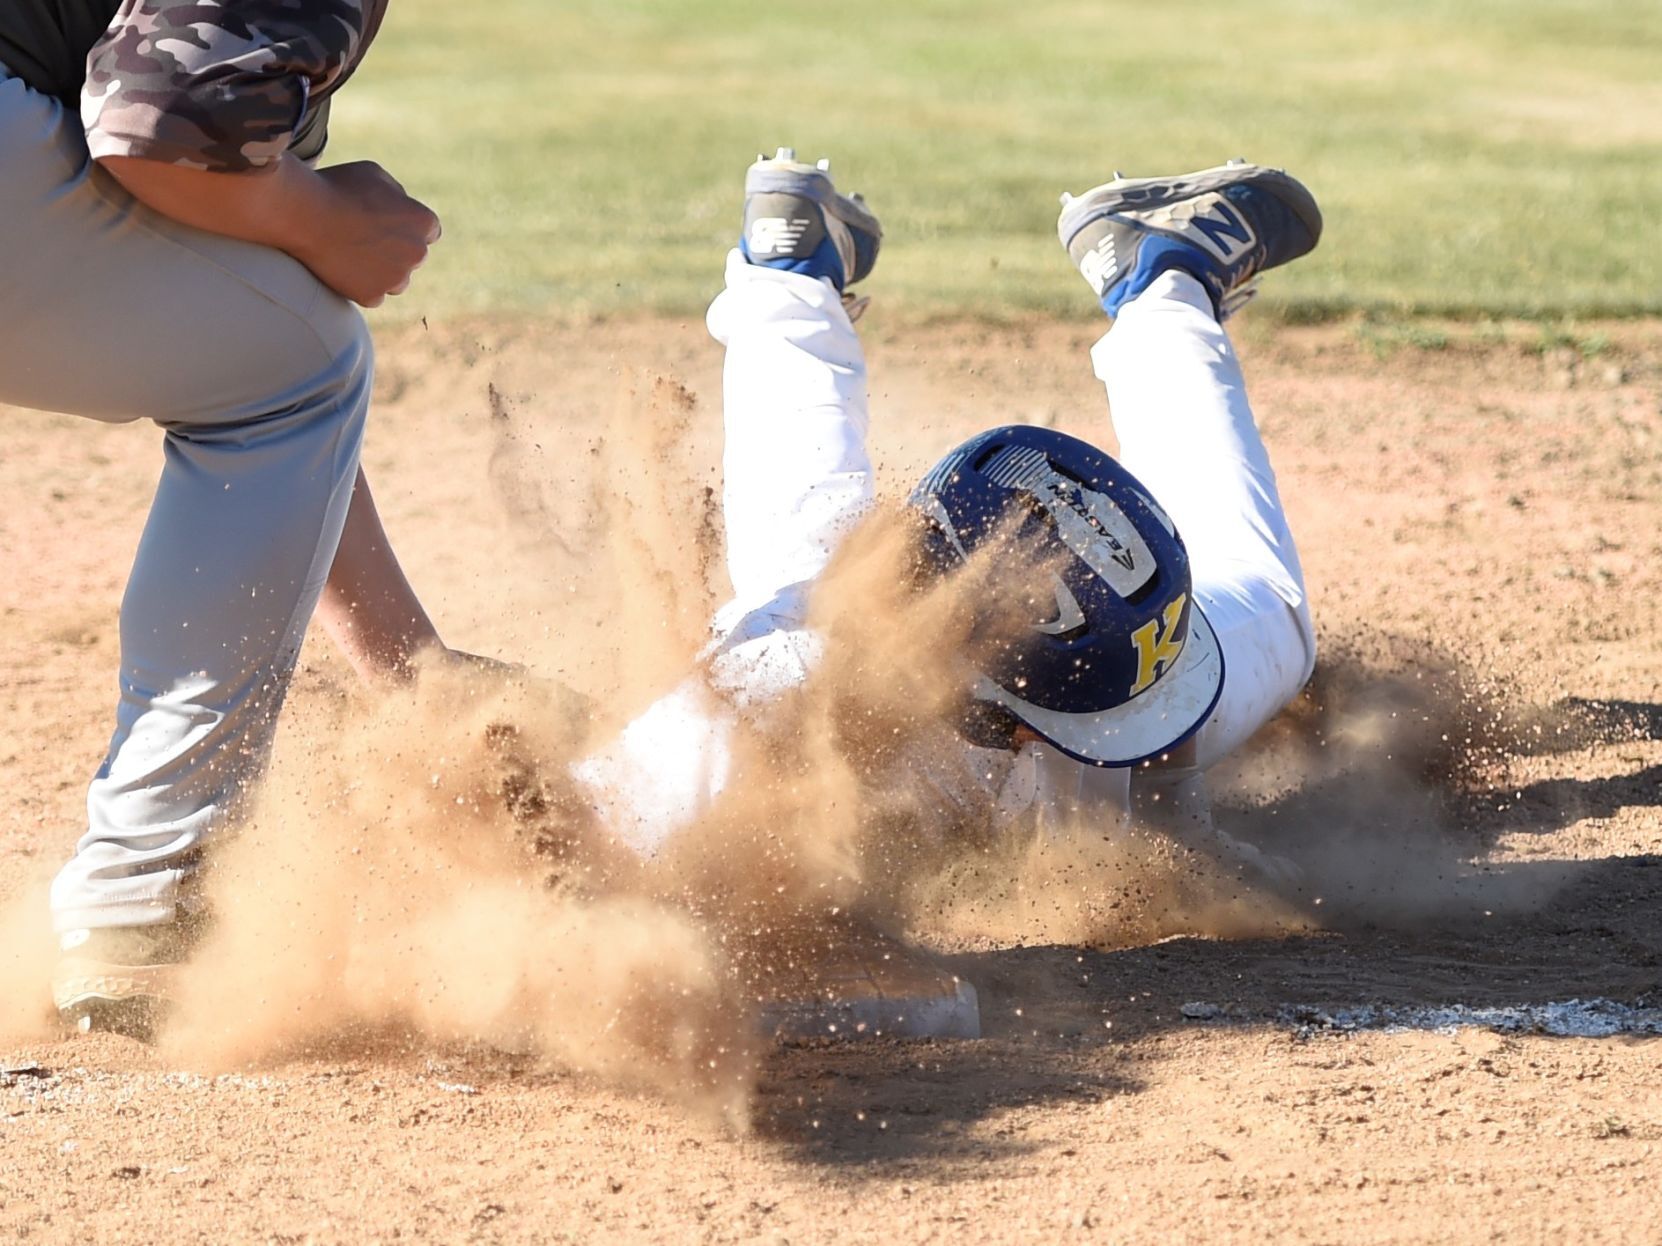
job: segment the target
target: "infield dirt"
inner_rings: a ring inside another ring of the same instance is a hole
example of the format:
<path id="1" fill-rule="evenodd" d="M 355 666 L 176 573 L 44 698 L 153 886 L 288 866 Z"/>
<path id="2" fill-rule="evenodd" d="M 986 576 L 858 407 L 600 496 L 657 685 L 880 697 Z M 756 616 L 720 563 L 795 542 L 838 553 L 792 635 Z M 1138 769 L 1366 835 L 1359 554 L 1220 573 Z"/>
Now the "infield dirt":
<path id="1" fill-rule="evenodd" d="M 287 936 L 222 947 L 186 1036 L 153 1050 L 121 1039 L 17 1037 L 0 1054 L 0 1229 L 29 1240 L 929 1240 L 1652 1241 L 1662 1093 L 1653 1018 L 1662 1002 L 1661 623 L 1662 328 L 1628 324 L 1543 349 L 1539 330 L 1461 331 L 1433 350 L 1359 326 L 1278 328 L 1247 319 L 1240 333 L 1252 391 L 1304 559 L 1325 658 L 1317 689 L 1223 777 L 1233 827 L 1309 862 L 1334 889 L 1287 907 L 1206 887 L 1119 842 L 1061 856 L 990 852 L 934 874 L 908 915 L 981 990 L 984 1041 L 807 1046 L 733 1056 L 714 1097 L 696 1091 L 709 1053 L 655 1024 L 620 1037 L 609 1017 L 636 1014 L 642 984 L 674 980 L 674 997 L 728 1016 L 708 944 L 670 904 L 572 914 L 516 884 L 517 847 L 491 840 L 503 820 L 470 804 L 503 792 L 488 720 L 426 701 L 358 703 L 321 637 L 308 646 L 279 749 L 274 810 L 237 846 L 249 932 Z M 562 329 L 514 324 L 388 334 L 366 463 L 405 563 L 451 645 L 522 661 L 600 700 L 599 719 L 615 722 L 675 676 L 721 583 L 703 490 L 719 488 L 719 353 L 695 322 L 637 322 Z M 27 898 L 75 839 L 85 782 L 108 737 L 118 595 L 157 467 L 155 430 L 4 411 L 9 447 L 0 468 L 0 770 L 8 948 L 36 937 Z M 884 327 L 871 335 L 874 449 L 891 495 L 950 443 L 994 422 L 1036 420 L 1107 442 L 1105 407 L 1085 356 L 1094 325 Z M 1358 1008 L 1532 1007 L 1574 999 L 1638 1006 L 1637 1035 L 1351 1028 Z M 476 1042 L 494 964 L 535 962 L 538 947 L 564 991 L 581 967 L 594 1011 L 545 1018 L 532 1054 L 503 1055 Z M 438 837 L 331 844 L 342 778 L 356 773 Z M 317 1009 L 319 968 L 348 943 L 384 971 L 350 1009 Z M 674 505 L 610 509 L 592 485 L 645 454 Z M 652 602 L 660 645 L 573 643 L 632 600 Z M 420 994 L 426 970 L 479 990 L 465 1006 L 375 1014 Z M 29 982 L 13 973 L 0 982 L 12 1019 Z M 464 811 L 434 824 L 431 791 Z M 584 572 L 621 564 L 639 574 L 622 582 Z M 403 777 L 442 774 L 417 801 Z M 341 922 L 365 917 L 393 951 Z M 396 739 L 402 765 L 372 774 Z"/>

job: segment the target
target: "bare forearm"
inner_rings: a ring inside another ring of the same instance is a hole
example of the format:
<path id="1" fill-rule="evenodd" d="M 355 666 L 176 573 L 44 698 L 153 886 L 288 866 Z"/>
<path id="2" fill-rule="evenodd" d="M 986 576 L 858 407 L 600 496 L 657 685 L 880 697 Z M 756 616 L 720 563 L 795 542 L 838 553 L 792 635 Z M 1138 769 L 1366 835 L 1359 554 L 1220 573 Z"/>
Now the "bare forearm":
<path id="1" fill-rule="evenodd" d="M 306 266 L 319 280 L 343 297 L 370 308 L 405 290 L 442 230 L 437 217 L 376 164 L 361 162 L 315 170 L 287 153 L 267 168 L 251 172 L 210 172 L 131 157 L 108 156 L 99 162 L 134 198 L 159 213 L 185 225 L 283 251 Z"/>
<path id="2" fill-rule="evenodd" d="M 319 175 L 299 160 L 285 155 L 268 167 L 252 172 L 220 173 L 169 165 L 137 157 L 105 157 L 100 163 L 135 199 L 165 216 L 195 228 L 275 248 L 298 257 L 314 247 L 316 232 L 331 210 L 327 189 Z"/>
<path id="3" fill-rule="evenodd" d="M 418 653 L 443 646 L 440 637 L 405 575 L 383 527 L 364 473 L 359 472 L 342 537 L 318 609 L 318 618 L 330 637 L 358 673 L 366 678 L 407 678 Z"/>

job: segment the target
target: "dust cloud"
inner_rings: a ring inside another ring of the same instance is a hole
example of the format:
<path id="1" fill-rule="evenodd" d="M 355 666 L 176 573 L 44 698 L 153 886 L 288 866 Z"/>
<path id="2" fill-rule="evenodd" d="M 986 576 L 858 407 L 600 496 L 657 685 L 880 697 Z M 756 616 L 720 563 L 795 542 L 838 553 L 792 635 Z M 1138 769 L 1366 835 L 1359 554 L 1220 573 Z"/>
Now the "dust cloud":
<path id="1" fill-rule="evenodd" d="M 50 995 L 47 985 L 57 947 L 51 931 L 48 903 L 50 871 L 38 866 L 0 906 L 0 1044 L 13 1045 L 37 1039 L 51 1030 Z"/>
<path id="2" fill-rule="evenodd" d="M 1241 751 L 1208 774 L 1222 823 L 1266 850 L 1296 860 L 1302 873 L 1296 898 L 1305 911 L 1330 929 L 1359 923 L 1406 928 L 1525 912 L 1542 906 L 1570 880 L 1566 872 L 1551 882 L 1475 866 L 1497 828 L 1482 800 L 1501 779 L 1507 758 L 1526 749 L 1529 736 L 1539 734 L 1542 714 L 1521 705 L 1501 678 L 1465 667 L 1421 642 L 1384 635 L 1360 635 L 1329 647 L 1304 693 Z"/>
<path id="3" fill-rule="evenodd" d="M 725 594 L 709 473 L 684 450 L 696 403 L 677 383 L 644 381 L 592 444 L 545 451 L 505 397 L 491 393 L 497 448 L 489 470 L 517 565 L 541 568 L 523 595 L 555 619 L 544 651 L 521 654 L 530 674 L 429 662 L 410 687 L 296 695 L 259 800 L 199 878 L 215 918 L 160 1042 L 168 1057 L 199 1068 L 233 1068 L 351 1041 L 500 1044 L 612 1082 L 657 1092 L 742 1128 L 760 1054 L 754 1017 L 770 980 L 856 932 L 874 931 L 947 947 L 1018 941 L 1120 946 L 1179 933 L 1234 937 L 1310 927 L 1338 910 L 1421 917 L 1449 904 L 1466 845 L 1441 795 L 1471 732 L 1443 741 L 1468 698 L 1451 685 L 1371 681 L 1366 663 L 1346 662 L 1216 781 L 1228 829 L 1302 865 L 1298 883 L 1276 886 L 1230 853 L 1207 853 L 1134 828 L 1082 824 L 1038 834 L 1006 831 L 949 724 L 973 654 L 1012 635 L 1026 619 L 987 617 L 985 581 L 1007 573 L 1009 546 L 995 542 L 950 582 L 917 583 L 911 522 L 897 507 L 882 510 L 851 536 L 815 594 L 810 619 L 828 649 L 808 681 L 736 727 L 730 783 L 693 826 L 645 863 L 607 834 L 569 768 L 694 669 L 712 607 Z M 32 946 L 38 913 L 13 906 L 0 971 L 6 1023 L 18 1029 L 51 950 Z"/>
<path id="4" fill-rule="evenodd" d="M 217 856 L 202 882 L 216 921 L 186 978 L 180 1007 L 162 1035 L 163 1050 L 192 1067 L 228 1068 L 323 1046 L 342 1034 L 396 1042 L 481 1040 L 629 1084 L 677 1095 L 717 1115 L 738 1115 L 752 1063 L 744 1006 L 708 938 L 683 915 L 630 894 L 626 860 L 585 832 L 581 810 L 544 784 L 529 790 L 526 757 L 556 775 L 575 744 L 567 704 L 529 681 L 516 684 L 467 668 L 441 667 L 424 670 L 414 688 L 338 708 L 329 722 L 303 711 L 247 825 Z"/>

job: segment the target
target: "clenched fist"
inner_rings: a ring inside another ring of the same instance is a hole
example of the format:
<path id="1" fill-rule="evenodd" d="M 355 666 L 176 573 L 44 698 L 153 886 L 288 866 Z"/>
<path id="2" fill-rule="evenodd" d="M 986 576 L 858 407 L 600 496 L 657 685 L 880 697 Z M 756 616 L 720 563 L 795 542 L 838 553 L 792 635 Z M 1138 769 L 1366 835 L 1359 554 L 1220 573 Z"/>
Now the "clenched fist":
<path id="1" fill-rule="evenodd" d="M 440 220 L 430 209 L 406 193 L 400 183 L 377 164 L 366 161 L 316 170 L 315 209 L 308 228 L 292 253 L 332 290 L 365 307 L 377 307 L 388 295 L 401 295 L 441 234 Z"/>

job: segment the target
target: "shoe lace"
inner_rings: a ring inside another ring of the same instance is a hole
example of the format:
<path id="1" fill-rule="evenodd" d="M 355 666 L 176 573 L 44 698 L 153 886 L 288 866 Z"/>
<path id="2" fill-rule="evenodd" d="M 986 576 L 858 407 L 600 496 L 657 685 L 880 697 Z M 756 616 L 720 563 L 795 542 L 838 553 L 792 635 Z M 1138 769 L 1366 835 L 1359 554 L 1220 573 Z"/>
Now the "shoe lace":
<path id="1" fill-rule="evenodd" d="M 1220 301 L 1218 317 L 1220 322 L 1225 321 L 1237 313 L 1255 298 L 1259 292 L 1258 280 L 1253 278 L 1226 293 Z"/>

